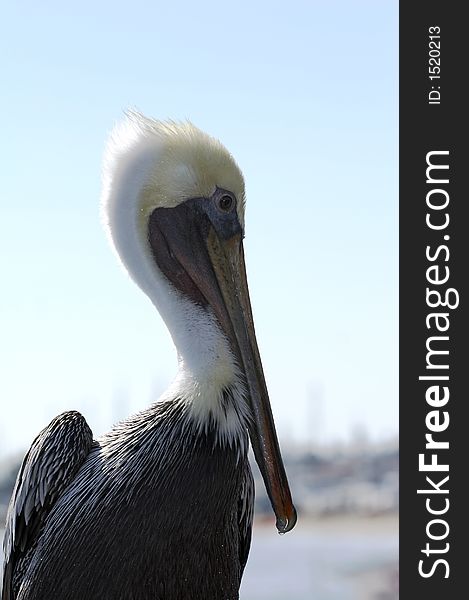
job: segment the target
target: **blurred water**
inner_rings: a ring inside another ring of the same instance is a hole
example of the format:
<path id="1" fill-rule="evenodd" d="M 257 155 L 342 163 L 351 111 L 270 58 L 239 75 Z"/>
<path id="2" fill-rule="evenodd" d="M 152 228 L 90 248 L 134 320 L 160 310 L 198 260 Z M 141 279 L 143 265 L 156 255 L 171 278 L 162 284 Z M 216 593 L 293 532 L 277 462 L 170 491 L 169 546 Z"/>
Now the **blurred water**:
<path id="1" fill-rule="evenodd" d="M 274 524 L 255 526 L 251 551 L 241 587 L 240 600 L 394 600 L 398 599 L 397 578 L 398 549 L 397 518 L 384 520 L 357 519 L 321 521 L 304 525 L 300 522 L 292 532 L 281 536 L 276 533 Z"/>
<path id="2" fill-rule="evenodd" d="M 374 520 L 365 519 L 322 522 L 302 527 L 300 522 L 295 530 L 283 536 L 276 534 L 273 527 L 255 527 L 251 552 L 242 585 L 240 599 L 245 600 L 391 600 L 398 598 L 397 580 L 398 548 L 397 518 L 393 520 Z"/>

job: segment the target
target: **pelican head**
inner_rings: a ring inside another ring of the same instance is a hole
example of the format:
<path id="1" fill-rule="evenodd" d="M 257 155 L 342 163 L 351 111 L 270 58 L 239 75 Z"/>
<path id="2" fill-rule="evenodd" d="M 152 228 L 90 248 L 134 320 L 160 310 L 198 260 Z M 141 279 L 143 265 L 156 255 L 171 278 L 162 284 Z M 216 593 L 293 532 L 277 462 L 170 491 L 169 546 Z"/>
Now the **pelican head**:
<path id="1" fill-rule="evenodd" d="M 105 156 L 102 210 L 110 239 L 125 269 L 156 306 L 167 325 L 178 351 L 179 371 L 167 395 L 187 406 L 188 418 L 198 432 L 212 428 L 221 444 L 242 444 L 247 431 L 277 519 L 277 528 L 281 533 L 291 530 L 297 520 L 280 452 L 253 323 L 243 253 L 245 189 L 242 173 L 233 158 L 221 143 L 203 132 L 189 122 L 159 122 L 132 111 L 113 131 Z"/>

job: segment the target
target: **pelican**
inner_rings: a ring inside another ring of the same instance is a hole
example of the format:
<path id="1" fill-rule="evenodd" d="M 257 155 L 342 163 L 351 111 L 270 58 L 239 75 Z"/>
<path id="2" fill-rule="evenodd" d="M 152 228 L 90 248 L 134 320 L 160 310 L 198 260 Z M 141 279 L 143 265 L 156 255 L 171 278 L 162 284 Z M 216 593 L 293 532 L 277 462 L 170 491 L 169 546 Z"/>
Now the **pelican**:
<path id="1" fill-rule="evenodd" d="M 59 415 L 36 437 L 22 464 L 8 510 L 4 547 L 3 600 L 233 600 L 239 598 L 239 586 L 250 548 L 254 495 L 254 484 L 248 460 L 249 438 L 266 487 L 280 534 L 293 529 L 296 516 L 278 443 L 254 328 L 243 256 L 245 189 L 242 173 L 225 146 L 188 122 L 159 122 L 132 111 L 113 131 L 105 154 L 102 201 L 102 212 L 110 240 L 126 271 L 157 308 L 170 331 L 178 354 L 178 374 L 160 399 L 144 411 L 129 417 L 96 440 L 81 413 L 70 411 Z"/>

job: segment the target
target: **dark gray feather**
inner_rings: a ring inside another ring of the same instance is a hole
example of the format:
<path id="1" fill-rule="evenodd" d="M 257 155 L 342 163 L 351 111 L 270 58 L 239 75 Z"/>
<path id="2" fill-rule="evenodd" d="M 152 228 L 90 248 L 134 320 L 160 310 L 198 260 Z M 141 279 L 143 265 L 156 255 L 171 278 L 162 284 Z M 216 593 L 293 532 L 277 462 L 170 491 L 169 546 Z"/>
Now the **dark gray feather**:
<path id="1" fill-rule="evenodd" d="M 185 404 L 175 399 L 157 404 L 117 425 L 94 444 L 75 478 L 52 507 L 37 541 L 13 576 L 17 578 L 17 600 L 99 600 L 103 598 L 125 600 L 185 600 L 194 598 L 238 600 L 241 577 L 249 551 L 253 503 L 253 484 L 247 454 L 247 429 L 233 446 L 222 444 L 215 428 L 201 432 L 187 414 Z"/>
<path id="2" fill-rule="evenodd" d="M 24 459 L 19 472 L 8 509 L 4 542 L 3 600 L 14 600 L 19 573 L 23 573 L 32 554 L 30 551 L 36 544 L 42 528 L 54 504 L 74 478 L 90 451 L 93 443 L 92 432 L 81 414 L 75 411 L 67 411 L 58 416 L 36 437 Z"/>

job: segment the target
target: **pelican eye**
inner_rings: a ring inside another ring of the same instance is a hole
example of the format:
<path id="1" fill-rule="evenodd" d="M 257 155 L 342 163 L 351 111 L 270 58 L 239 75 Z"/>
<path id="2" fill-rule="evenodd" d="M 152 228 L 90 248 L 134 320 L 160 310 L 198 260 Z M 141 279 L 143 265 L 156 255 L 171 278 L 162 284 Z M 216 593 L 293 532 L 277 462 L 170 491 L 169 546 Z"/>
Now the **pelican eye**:
<path id="1" fill-rule="evenodd" d="M 233 209 L 235 202 L 234 198 L 228 194 L 224 194 L 218 199 L 217 204 L 218 208 L 222 211 L 225 212 L 229 212 Z"/>

